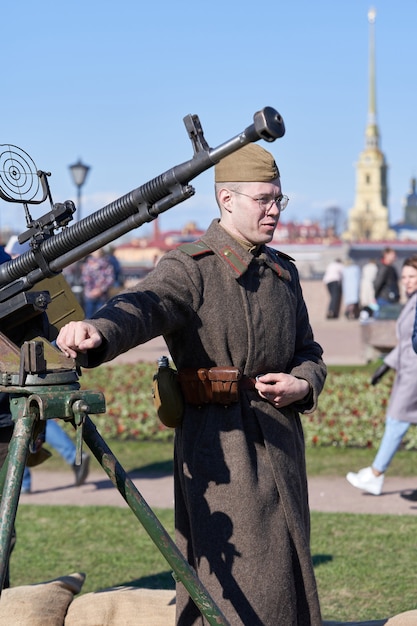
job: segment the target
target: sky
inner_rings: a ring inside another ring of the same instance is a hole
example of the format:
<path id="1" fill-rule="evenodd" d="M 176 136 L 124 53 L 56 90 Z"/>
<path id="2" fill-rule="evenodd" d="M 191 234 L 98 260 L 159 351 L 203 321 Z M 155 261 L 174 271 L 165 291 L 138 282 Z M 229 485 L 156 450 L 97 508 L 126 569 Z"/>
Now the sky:
<path id="1" fill-rule="evenodd" d="M 286 135 L 272 143 L 259 142 L 273 153 L 280 169 L 283 192 L 291 198 L 282 221 L 322 220 L 325 209 L 336 206 L 347 213 L 355 201 L 355 164 L 365 144 L 369 94 L 369 8 L 375 7 L 376 106 L 381 148 L 388 163 L 389 208 L 391 224 L 402 220 L 404 196 L 409 193 L 411 177 L 417 177 L 416 60 L 417 0 L 292 0 L 247 0 L 173 1 L 103 0 L 23 0 L 2 5 L 0 129 L 1 152 L 8 143 L 25 151 L 40 170 L 52 173 L 48 179 L 54 203 L 78 199 L 68 166 L 80 159 L 91 168 L 82 190 L 82 218 L 95 211 L 194 155 L 182 118 L 191 113 L 199 116 L 207 143 L 212 149 L 231 139 L 253 123 L 253 114 L 267 106 L 275 108 L 284 118 Z M 191 181 L 196 195 L 158 217 L 161 230 L 179 229 L 190 220 L 204 230 L 218 213 L 213 194 L 213 168 Z M 9 227 L 22 232 L 26 226 L 23 206 L 0 200 L 0 228 Z M 34 219 L 49 211 L 49 203 L 30 208 Z M 149 234 L 153 226 L 145 224 L 131 233 L 135 238 Z"/>

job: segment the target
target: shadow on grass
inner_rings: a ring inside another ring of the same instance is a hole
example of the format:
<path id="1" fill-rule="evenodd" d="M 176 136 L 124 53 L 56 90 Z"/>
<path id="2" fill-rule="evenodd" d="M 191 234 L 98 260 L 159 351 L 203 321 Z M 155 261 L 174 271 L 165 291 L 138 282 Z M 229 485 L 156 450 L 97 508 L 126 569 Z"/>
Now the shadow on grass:
<path id="1" fill-rule="evenodd" d="M 140 467 L 134 468 L 129 472 L 129 476 L 134 477 L 139 477 L 146 478 L 158 476 L 169 476 L 173 474 L 173 460 L 165 460 L 167 461 L 156 462 L 145 465 Z"/>
<path id="2" fill-rule="evenodd" d="M 313 567 L 317 567 L 319 566 L 333 561 L 333 557 L 330 555 L 323 554 L 319 554 L 317 555 L 313 555 L 312 558 L 313 563 Z"/>
<path id="3" fill-rule="evenodd" d="M 136 579 L 120 583 L 121 586 L 131 586 L 139 588 L 154 589 L 162 589 L 175 590 L 175 582 L 171 571 L 166 571 L 150 576 L 146 576 Z"/>
<path id="4" fill-rule="evenodd" d="M 131 586 L 139 588 L 154 589 L 162 589 L 175 590 L 175 582 L 172 571 L 167 570 L 150 576 L 146 576 L 128 581 L 120 583 L 121 586 Z M 314 568 L 332 561 L 333 557 L 331 555 L 323 554 L 319 554 L 312 557 Z"/>

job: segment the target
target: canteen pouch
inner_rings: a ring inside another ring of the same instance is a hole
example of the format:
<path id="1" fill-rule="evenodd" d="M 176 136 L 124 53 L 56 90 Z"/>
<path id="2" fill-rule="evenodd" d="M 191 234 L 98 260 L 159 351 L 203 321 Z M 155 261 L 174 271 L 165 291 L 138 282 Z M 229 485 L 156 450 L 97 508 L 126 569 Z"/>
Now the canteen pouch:
<path id="1" fill-rule="evenodd" d="M 153 378 L 152 388 L 154 405 L 160 420 L 167 428 L 175 428 L 181 424 L 184 408 L 184 403 L 182 393 L 178 381 L 178 373 L 170 367 L 159 367 Z"/>

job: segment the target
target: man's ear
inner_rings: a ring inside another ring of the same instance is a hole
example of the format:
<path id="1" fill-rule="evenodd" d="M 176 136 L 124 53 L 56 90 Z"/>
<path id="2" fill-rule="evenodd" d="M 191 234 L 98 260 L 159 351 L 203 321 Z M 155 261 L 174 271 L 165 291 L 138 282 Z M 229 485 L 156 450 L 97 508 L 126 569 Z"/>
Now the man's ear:
<path id="1" fill-rule="evenodd" d="M 229 189 L 225 188 L 221 188 L 218 193 L 218 199 L 220 204 L 223 209 L 229 212 L 231 212 L 233 201 L 233 197 L 232 193 Z"/>

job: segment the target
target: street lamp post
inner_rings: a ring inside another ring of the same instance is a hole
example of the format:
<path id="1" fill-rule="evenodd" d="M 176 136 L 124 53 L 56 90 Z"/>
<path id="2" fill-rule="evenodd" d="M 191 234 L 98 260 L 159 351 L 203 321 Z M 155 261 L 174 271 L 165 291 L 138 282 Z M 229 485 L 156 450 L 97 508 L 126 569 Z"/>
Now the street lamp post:
<path id="1" fill-rule="evenodd" d="M 81 190 L 85 182 L 88 173 L 90 169 L 90 167 L 82 163 L 80 158 L 78 161 L 69 167 L 73 181 L 77 188 L 77 205 L 78 221 L 82 220 L 81 219 Z"/>

